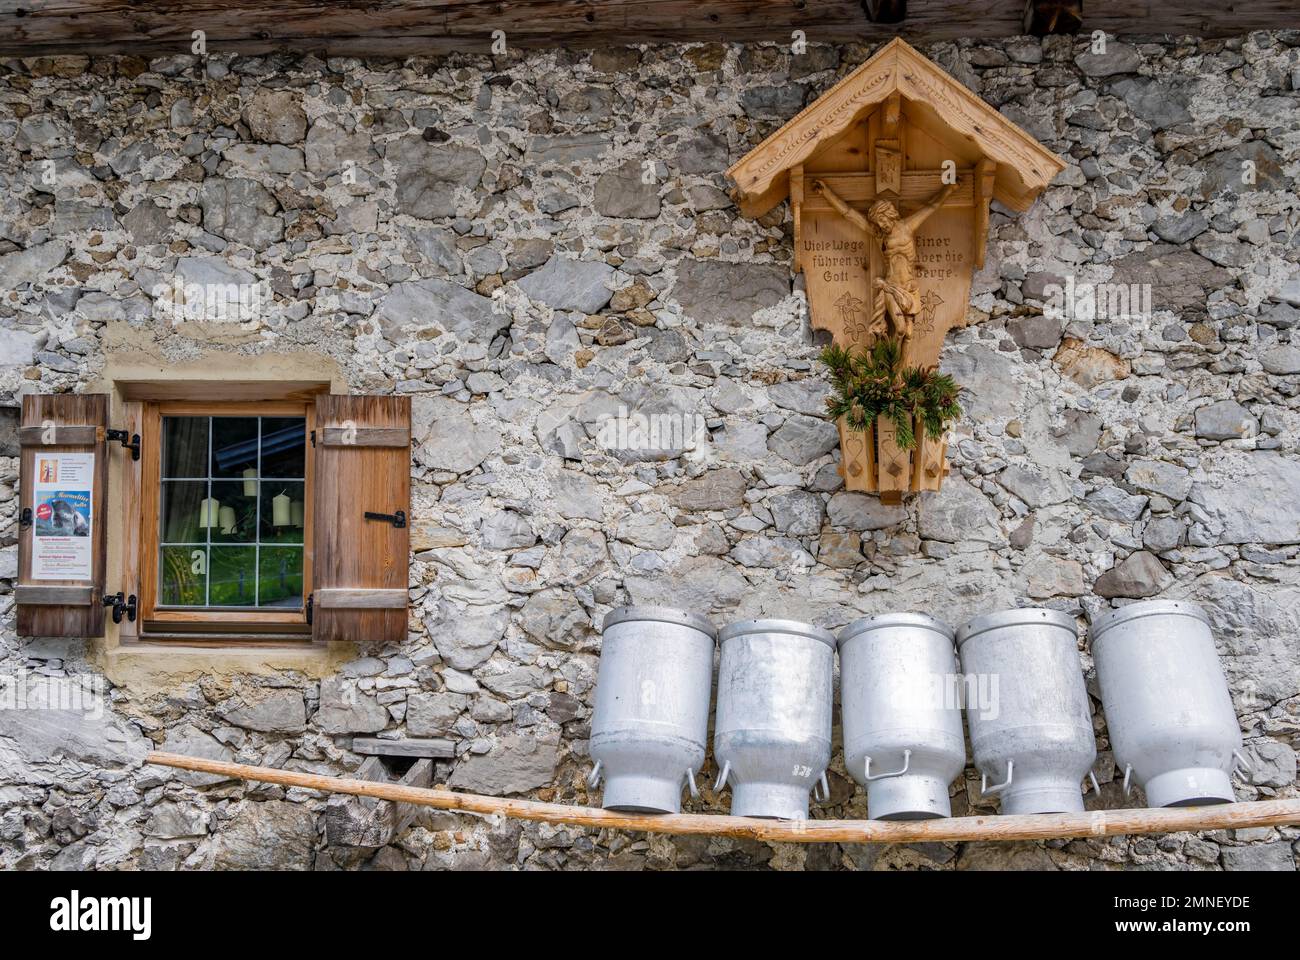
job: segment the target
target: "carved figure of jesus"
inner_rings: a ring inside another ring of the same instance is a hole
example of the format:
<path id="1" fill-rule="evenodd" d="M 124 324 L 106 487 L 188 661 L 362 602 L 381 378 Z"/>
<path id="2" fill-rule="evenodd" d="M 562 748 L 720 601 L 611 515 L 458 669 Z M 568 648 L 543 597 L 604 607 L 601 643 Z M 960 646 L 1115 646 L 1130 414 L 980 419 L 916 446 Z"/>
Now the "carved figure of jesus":
<path id="1" fill-rule="evenodd" d="M 916 275 L 918 267 L 915 238 L 917 230 L 934 214 L 957 188 L 957 183 L 946 185 L 921 207 L 907 217 L 902 217 L 893 201 L 881 199 L 872 204 L 865 215 L 852 208 L 823 181 L 814 179 L 812 186 L 814 191 L 823 195 L 835 210 L 860 229 L 879 241 L 885 265 L 885 276 L 875 278 L 873 286 L 879 293 L 869 327 L 870 333 L 884 333 L 886 317 L 894 335 L 906 340 L 911 338 L 916 316 L 923 309 Z"/>

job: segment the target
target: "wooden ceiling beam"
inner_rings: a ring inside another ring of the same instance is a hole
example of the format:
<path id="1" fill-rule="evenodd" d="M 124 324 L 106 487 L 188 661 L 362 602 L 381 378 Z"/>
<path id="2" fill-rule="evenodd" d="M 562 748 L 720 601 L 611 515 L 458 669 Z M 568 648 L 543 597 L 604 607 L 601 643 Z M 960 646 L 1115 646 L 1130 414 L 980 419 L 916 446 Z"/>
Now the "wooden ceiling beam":
<path id="1" fill-rule="evenodd" d="M 877 13 L 907 9 L 901 23 L 872 22 L 862 0 L 350 0 L 328 3 L 317 0 L 5 0 L 0 0 L 0 57 L 63 54 L 140 54 L 153 56 L 189 53 L 194 30 L 204 31 L 208 52 L 256 54 L 303 51 L 352 56 L 401 56 L 488 51 L 494 30 L 504 30 L 510 47 L 581 47 L 670 42 L 722 42 L 789 41 L 793 29 L 803 30 L 809 42 L 879 41 L 898 35 L 917 41 L 1003 37 L 1024 33 L 1025 0 L 879 2 Z M 1217 0 L 1154 0 L 1137 6 L 1125 0 L 1088 0 L 1085 28 L 1120 35 L 1186 34 L 1215 37 L 1296 26 L 1295 0 L 1253 0 L 1247 4 Z"/>

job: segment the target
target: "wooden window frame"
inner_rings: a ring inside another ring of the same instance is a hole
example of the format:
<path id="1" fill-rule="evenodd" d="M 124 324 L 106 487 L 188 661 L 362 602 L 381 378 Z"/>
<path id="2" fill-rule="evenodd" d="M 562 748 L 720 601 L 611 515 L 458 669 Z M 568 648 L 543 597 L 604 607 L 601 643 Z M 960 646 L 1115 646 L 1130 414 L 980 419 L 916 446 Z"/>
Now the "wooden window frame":
<path id="1" fill-rule="evenodd" d="M 139 405 L 142 446 L 139 486 L 133 501 L 139 506 L 134 516 L 128 514 L 125 521 L 134 527 L 137 552 L 139 599 L 138 639 L 231 642 L 242 640 L 289 640 L 299 643 L 311 641 L 311 627 L 307 621 L 305 598 L 297 610 L 272 609 L 226 610 L 158 608 L 158 579 L 160 531 L 162 419 L 166 416 L 304 416 L 306 438 L 315 431 L 315 400 L 305 399 L 265 400 L 254 401 L 208 401 L 146 400 Z M 304 594 L 310 594 L 313 548 L 314 457 L 309 444 L 306 448 L 304 482 L 303 574 Z"/>

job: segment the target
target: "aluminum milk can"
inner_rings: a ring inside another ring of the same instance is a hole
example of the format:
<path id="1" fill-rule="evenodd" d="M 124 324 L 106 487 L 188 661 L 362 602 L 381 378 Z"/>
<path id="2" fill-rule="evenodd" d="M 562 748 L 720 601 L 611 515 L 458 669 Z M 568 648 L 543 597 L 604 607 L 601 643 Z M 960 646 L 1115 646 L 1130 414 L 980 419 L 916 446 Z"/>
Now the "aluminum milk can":
<path id="1" fill-rule="evenodd" d="M 982 775 L 982 793 L 1000 795 L 1002 814 L 1082 812 L 1081 782 L 1095 761 L 1096 750 L 1082 668 L 1077 651 L 1077 632 L 1074 619 L 1063 613 L 1038 607 L 1003 611 L 975 618 L 959 629 L 957 639 L 968 692 L 967 714 L 975 763 Z"/>
<path id="2" fill-rule="evenodd" d="M 961 712 L 962 681 L 950 626 L 920 613 L 892 613 L 858 619 L 839 633 L 842 720 L 845 762 L 851 776 L 866 787 L 869 817 L 884 820 L 911 820 L 950 816 L 949 785 L 963 771 L 966 759 Z"/>
<path id="3" fill-rule="evenodd" d="M 631 605 L 612 610 L 605 618 L 590 745 L 591 755 L 596 762 L 588 781 L 594 788 L 604 776 L 603 807 L 610 809 L 645 812 L 679 813 L 683 784 L 689 785 L 693 796 L 698 794 L 694 779 L 705 759 L 716 628 L 704 617 L 669 608 Z"/>
<path id="4" fill-rule="evenodd" d="M 1236 760 L 1244 761 L 1239 724 L 1205 613 L 1193 603 L 1155 600 L 1129 604 L 1098 617 L 1089 631 L 1109 734 L 1118 767 L 1124 770 L 1125 796 L 1134 780 L 1144 788 L 1149 807 L 1197 805 L 1234 801 L 1235 797 L 1230 779 Z"/>
<path id="5" fill-rule="evenodd" d="M 807 818 L 810 789 L 820 783 L 823 799 L 828 791 L 824 772 L 831 756 L 834 638 L 828 631 L 802 622 L 786 620 L 752 620 L 729 624 L 718 633 L 721 646 L 714 751 L 720 770 L 717 788 L 732 783 L 732 815 L 793 819 Z"/>

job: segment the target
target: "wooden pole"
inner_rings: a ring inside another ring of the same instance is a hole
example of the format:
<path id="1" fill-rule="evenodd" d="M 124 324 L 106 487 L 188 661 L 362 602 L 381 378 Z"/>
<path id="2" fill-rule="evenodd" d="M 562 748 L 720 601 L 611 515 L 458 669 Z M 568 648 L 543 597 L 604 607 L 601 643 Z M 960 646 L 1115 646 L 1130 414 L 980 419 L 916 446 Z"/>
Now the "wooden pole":
<path id="1" fill-rule="evenodd" d="M 971 817 L 900 822 L 836 820 L 781 821 L 720 815 L 623 813 L 596 808 L 461 793 L 333 777 L 151 751 L 146 760 L 154 764 L 274 784 L 369 797 L 483 815 L 501 815 L 526 820 L 666 834 L 705 834 L 785 842 L 902 843 L 955 841 L 1024 840 L 1241 828 L 1300 823 L 1300 799 L 1245 802 L 1203 807 L 1093 811 L 1085 813 Z"/>

